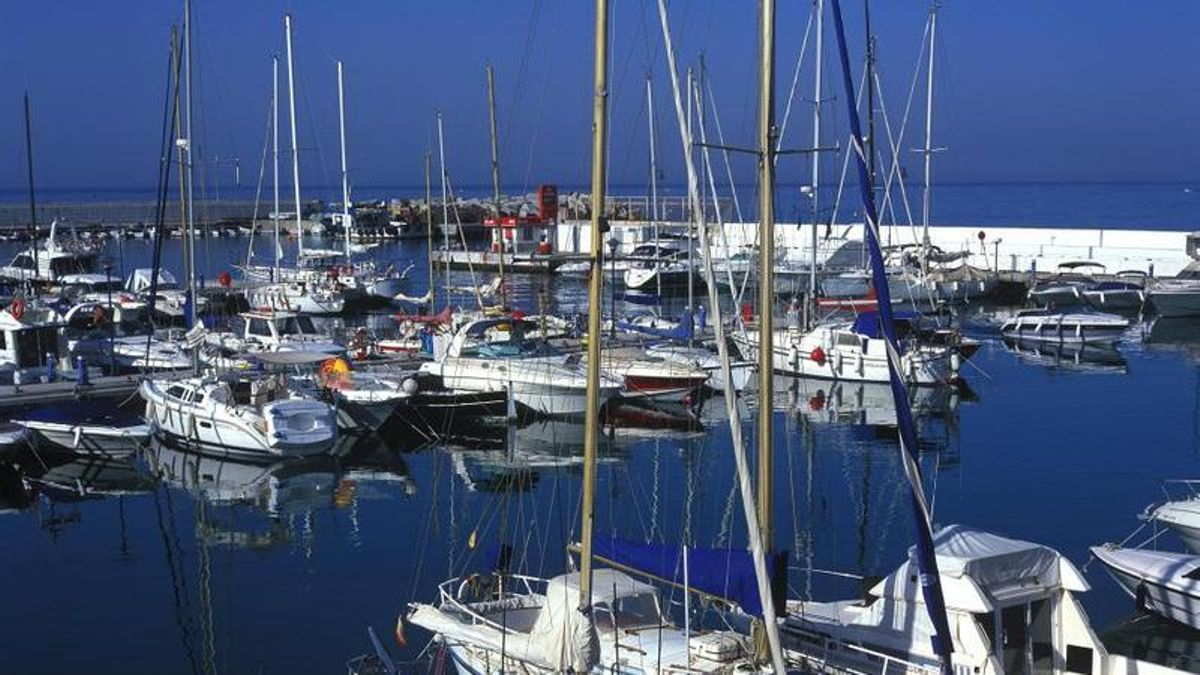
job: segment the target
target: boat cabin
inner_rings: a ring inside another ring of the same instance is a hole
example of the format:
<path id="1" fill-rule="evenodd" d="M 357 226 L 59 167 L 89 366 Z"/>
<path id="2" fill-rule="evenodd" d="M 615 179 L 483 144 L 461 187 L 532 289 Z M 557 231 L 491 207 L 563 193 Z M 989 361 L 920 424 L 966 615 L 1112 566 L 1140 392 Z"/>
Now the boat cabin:
<path id="1" fill-rule="evenodd" d="M 97 246 L 90 242 L 74 237 L 64 243 L 56 240 L 57 220 L 51 224 L 50 231 L 46 239 L 17 254 L 7 266 L 0 267 L 0 276 L 21 281 L 30 281 L 47 283 L 57 282 L 66 275 L 95 273 L 96 267 L 96 256 Z"/>
<path id="2" fill-rule="evenodd" d="M 50 369 L 57 366 L 60 356 L 59 323 L 56 316 L 51 310 L 39 308 L 27 308 L 23 301 L 18 300 L 0 311 L 0 381 L 10 384 L 33 381 L 49 373 Z"/>

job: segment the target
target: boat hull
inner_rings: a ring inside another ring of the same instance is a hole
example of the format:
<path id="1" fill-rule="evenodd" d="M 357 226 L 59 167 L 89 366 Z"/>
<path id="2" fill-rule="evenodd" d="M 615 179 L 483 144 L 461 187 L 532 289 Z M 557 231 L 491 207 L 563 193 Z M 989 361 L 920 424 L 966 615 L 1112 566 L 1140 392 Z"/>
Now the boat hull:
<path id="1" fill-rule="evenodd" d="M 1091 550 L 1103 564 L 1110 575 L 1138 604 L 1140 608 L 1153 612 L 1167 618 L 1200 630 L 1200 597 L 1151 578 L 1126 565 L 1120 554 L 1127 551 L 1109 551 L 1101 547 L 1096 547 Z M 1181 556 L 1189 559 L 1193 556 Z"/>
<path id="2" fill-rule="evenodd" d="M 1151 291 L 1149 297 L 1157 315 L 1165 317 L 1200 317 L 1200 289 L 1188 291 Z"/>
<path id="3" fill-rule="evenodd" d="M 76 454 L 101 456 L 111 458 L 121 458 L 133 455 L 150 434 L 150 427 L 146 425 L 134 427 L 106 429 L 67 424 L 38 422 L 29 421 L 22 424 L 35 433 L 39 440 L 70 451 Z"/>

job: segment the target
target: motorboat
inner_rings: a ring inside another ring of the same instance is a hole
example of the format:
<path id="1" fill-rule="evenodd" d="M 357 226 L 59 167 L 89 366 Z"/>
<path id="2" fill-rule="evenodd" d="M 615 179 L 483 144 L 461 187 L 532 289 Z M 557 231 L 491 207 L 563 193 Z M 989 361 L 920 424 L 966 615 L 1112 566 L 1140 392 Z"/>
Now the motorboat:
<path id="1" fill-rule="evenodd" d="M 1132 271 L 1118 272 L 1118 279 L 1098 282 L 1082 290 L 1083 300 L 1094 309 L 1105 311 L 1129 312 L 1141 310 L 1147 302 L 1144 273 Z"/>
<path id="2" fill-rule="evenodd" d="M 209 362 L 220 362 L 266 352 L 301 352 L 332 356 L 345 356 L 346 347 L 334 341 L 319 331 L 310 316 L 279 310 L 263 310 L 259 309 L 239 314 L 242 329 L 240 333 L 226 332 L 210 332 L 203 338 L 207 349 L 202 353 Z"/>
<path id="3" fill-rule="evenodd" d="M 1110 653 L 1094 632 L 1076 594 L 1090 590 L 1080 571 L 1067 559 L 1049 547 L 958 525 L 951 525 L 935 531 L 933 540 L 953 649 L 952 672 L 984 674 L 1055 672 L 1096 673 L 1162 672 L 1129 657 Z M 790 600 L 780 629 L 787 655 L 811 673 L 944 673 L 932 643 L 936 631 L 922 596 L 914 547 L 904 563 L 868 591 L 866 597 L 835 601 Z"/>
<path id="4" fill-rule="evenodd" d="M 113 314 L 120 311 L 116 306 L 87 301 L 70 308 L 62 318 L 62 336 L 73 362 L 81 358 L 86 365 L 107 369 L 113 372 L 135 372 L 184 369 L 192 366 L 191 355 L 174 341 L 160 339 L 151 332 L 127 332 L 120 321 L 114 321 Z"/>
<path id="5" fill-rule="evenodd" d="M 150 428 L 140 416 L 124 412 L 110 404 L 103 402 L 78 401 L 67 404 L 43 405 L 27 412 L 15 415 L 12 421 L 28 429 L 35 434 L 39 442 L 82 455 L 94 455 L 112 458 L 131 456 L 149 436 Z"/>
<path id="6" fill-rule="evenodd" d="M 274 311 L 285 311 L 311 315 L 320 315 L 339 314 L 344 310 L 345 299 L 341 291 L 335 287 L 310 281 L 298 280 L 265 284 L 245 289 L 244 295 L 250 307 Z"/>
<path id="7" fill-rule="evenodd" d="M 325 454 L 332 446 L 338 433 L 334 407 L 320 401 L 297 395 L 288 389 L 285 378 L 277 375 L 225 374 L 220 376 L 202 376 L 176 380 L 148 379 L 141 384 L 139 391 L 146 404 L 145 418 L 155 433 L 177 442 L 192 443 L 233 458 L 261 461 L 274 461 L 282 458 Z"/>
<path id="8" fill-rule="evenodd" d="M 60 316 L 55 310 L 36 302 L 30 302 L 18 297 L 0 311 L 0 380 L 7 384 L 18 384 L 36 381 L 52 375 L 59 364 L 60 356 L 59 332 L 61 327 Z"/>
<path id="9" fill-rule="evenodd" d="M 1064 313 L 1050 309 L 1029 309 L 1019 311 L 1000 325 L 1001 335 L 1018 340 L 1061 343 L 1110 343 L 1119 340 L 1130 326 L 1129 320 L 1117 315 L 1088 311 Z"/>
<path id="10" fill-rule="evenodd" d="M 646 355 L 667 361 L 700 369 L 708 374 L 707 386 L 717 392 L 723 392 L 725 388 L 725 379 L 718 355 L 708 348 L 701 346 L 691 346 L 670 342 L 663 342 L 646 346 Z M 730 369 L 733 391 L 742 392 L 755 372 L 755 363 L 743 360 L 730 362 Z"/>
<path id="11" fill-rule="evenodd" d="M 150 268 L 139 268 L 131 272 L 125 283 L 125 290 L 148 304 L 152 301 L 149 295 L 153 288 L 155 296 L 153 300 L 155 312 L 170 321 L 181 321 L 185 318 L 187 307 L 187 293 L 169 271 L 160 269 L 157 276 L 157 285 L 154 284 L 155 276 Z M 195 313 L 200 314 L 208 305 L 207 299 L 198 294 L 194 300 Z"/>
<path id="12" fill-rule="evenodd" d="M 698 392 L 708 381 L 710 372 L 685 361 L 650 355 L 636 348 L 623 348 L 605 349 L 601 359 L 601 370 L 604 375 L 623 384 L 621 395 L 625 398 L 683 399 Z"/>
<path id="13" fill-rule="evenodd" d="M 1082 304 L 1085 300 L 1084 292 L 1097 284 L 1091 274 L 1102 273 L 1106 270 L 1102 264 L 1091 261 L 1082 260 L 1061 263 L 1055 276 L 1034 284 L 1028 292 L 1028 299 L 1035 304 L 1046 308 L 1066 307 Z M 1095 270 L 1090 273 L 1086 270 Z"/>
<path id="14" fill-rule="evenodd" d="M 84 239 L 76 236 L 60 241 L 57 233 L 58 221 L 54 220 L 51 224 L 48 235 L 44 240 L 35 242 L 31 247 L 18 253 L 7 266 L 0 266 L 0 278 L 42 285 L 59 283 L 64 276 L 74 274 L 95 273 L 97 254 L 101 246 L 101 242 Z"/>
<path id="15" fill-rule="evenodd" d="M 132 323 L 141 319 L 146 303 L 127 291 L 120 278 L 105 274 L 72 274 L 61 277 L 59 281 L 62 286 L 58 294 L 72 303 L 92 302 L 114 307 L 115 320 L 120 323 Z"/>
<path id="16" fill-rule="evenodd" d="M 588 672 L 752 672 L 752 651 L 746 638 L 732 631 L 686 631 L 672 623 L 656 588 L 610 567 L 593 570 L 592 608 L 589 616 L 578 611 L 580 575 L 575 571 L 547 579 L 515 574 L 503 576 L 503 590 L 494 596 L 462 577 L 440 583 L 438 600 L 435 604 L 411 603 L 404 621 L 432 632 L 447 651 L 459 673 L 512 672 L 535 673 Z M 590 664 L 584 654 L 592 654 L 598 662 Z"/>
<path id="17" fill-rule="evenodd" d="M 525 338 L 525 333 L 538 330 L 536 325 L 526 320 L 504 317 L 476 320 L 466 323 L 448 340 L 444 350 L 434 347 L 441 356 L 437 361 L 421 364 L 421 372 L 439 377 L 443 386 L 449 389 L 471 391 L 509 391 L 516 403 L 539 414 L 558 416 L 583 414 L 586 407 L 586 376 L 579 355 L 565 355 L 541 341 Z M 603 404 L 620 392 L 623 383 L 604 377 L 599 389 L 599 404 Z"/>
<path id="18" fill-rule="evenodd" d="M 1104 565 L 1110 576 L 1136 601 L 1137 607 L 1200 630 L 1200 555 L 1121 547 L 1115 545 L 1093 546 L 1090 552 Z"/>
<path id="19" fill-rule="evenodd" d="M 1175 279 L 1161 280 L 1150 286 L 1147 292 L 1147 296 L 1155 311 L 1161 317 L 1200 317 L 1200 278 L 1177 278 Z"/>
<path id="20" fill-rule="evenodd" d="M 820 324 L 807 332 L 791 327 L 775 330 L 773 344 L 773 363 L 775 371 L 787 375 L 838 380 L 885 383 L 890 381 L 886 341 L 876 312 L 864 312 L 851 321 L 833 321 Z M 895 317 L 897 336 L 900 343 L 901 373 L 908 383 L 916 385 L 941 385 L 957 380 L 961 362 L 972 355 L 977 345 L 958 336 L 956 332 L 924 327 L 920 315 L 910 312 L 896 312 Z M 756 361 L 758 352 L 758 333 L 749 329 L 745 334 L 736 333 L 731 337 L 747 361 Z"/>
<path id="21" fill-rule="evenodd" d="M 1171 488 L 1183 488 L 1187 492 L 1182 495 L 1177 495 L 1162 503 L 1150 505 L 1141 517 L 1145 521 L 1166 526 L 1172 530 L 1193 553 L 1200 554 L 1200 480 L 1173 480 L 1166 483 L 1164 490 Z"/>
<path id="22" fill-rule="evenodd" d="M 688 241 L 677 242 L 659 242 L 651 255 L 645 257 L 631 258 L 622 276 L 626 289 L 636 290 L 677 289 L 686 289 L 689 284 L 699 285 L 703 283 L 703 278 L 698 267 L 701 255 Z"/>
<path id="23" fill-rule="evenodd" d="M 826 379 L 797 377 L 793 378 L 775 378 L 775 405 L 816 424 L 851 424 L 878 427 L 896 427 L 896 409 L 889 384 L 879 383 L 830 381 Z M 914 418 L 939 417 L 947 418 L 955 412 L 962 398 L 958 386 L 949 385 L 937 387 L 920 387 L 910 390 L 910 405 Z"/>
<path id="24" fill-rule="evenodd" d="M 331 249 L 306 249 L 297 256 L 295 265 L 277 268 L 271 265 L 246 265 L 241 268 L 247 280 L 258 282 L 305 282 L 309 284 L 328 284 L 342 293 L 344 300 L 351 303 L 372 300 L 391 301 L 401 295 L 407 282 L 405 270 L 399 270 L 392 265 L 380 268 L 372 261 L 347 259 L 344 251 Z"/>

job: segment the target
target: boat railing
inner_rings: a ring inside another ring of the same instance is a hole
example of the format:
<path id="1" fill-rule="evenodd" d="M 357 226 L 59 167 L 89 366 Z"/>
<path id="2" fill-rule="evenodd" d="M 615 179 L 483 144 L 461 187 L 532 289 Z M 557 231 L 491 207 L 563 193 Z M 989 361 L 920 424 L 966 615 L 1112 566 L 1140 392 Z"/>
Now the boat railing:
<path id="1" fill-rule="evenodd" d="M 1200 479 L 1169 479 L 1164 481 L 1162 489 L 1167 499 L 1173 501 L 1196 499 L 1200 499 Z"/>
<path id="2" fill-rule="evenodd" d="M 939 667 L 908 660 L 899 656 L 872 649 L 851 641 L 839 639 L 826 634 L 801 631 L 809 636 L 806 642 L 820 641 L 821 648 L 793 648 L 788 650 L 794 658 L 818 671 L 832 673 L 843 673 L 847 675 L 893 675 L 897 673 L 903 673 L 907 675 L 938 675 L 942 672 Z M 969 672 L 969 667 L 955 668 L 956 672 Z"/>
<path id="3" fill-rule="evenodd" d="M 439 584 L 438 589 L 442 608 L 454 611 L 473 625 L 486 625 L 502 631 L 507 630 L 505 626 L 485 616 L 463 599 L 469 592 L 480 584 L 493 579 L 500 579 L 503 585 L 497 587 L 495 596 L 487 599 L 494 602 L 513 598 L 543 595 L 546 583 L 545 579 L 519 574 L 506 574 L 501 576 L 487 575 L 472 575 L 450 579 Z"/>

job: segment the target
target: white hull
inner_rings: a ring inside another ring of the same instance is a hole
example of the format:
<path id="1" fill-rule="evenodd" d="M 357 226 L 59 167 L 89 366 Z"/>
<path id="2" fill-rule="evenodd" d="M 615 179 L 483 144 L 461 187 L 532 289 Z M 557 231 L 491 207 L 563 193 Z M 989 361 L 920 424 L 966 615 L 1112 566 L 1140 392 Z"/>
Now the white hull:
<path id="1" fill-rule="evenodd" d="M 773 344 L 773 367 L 776 372 L 791 376 L 854 382 L 883 383 L 891 382 L 887 357 L 883 351 L 883 340 L 864 340 L 869 343 L 867 349 L 841 347 L 818 330 L 806 335 L 784 329 L 777 331 Z M 902 375 L 909 384 L 930 386 L 946 384 L 956 379 L 955 357 L 949 349 L 937 347 L 913 347 L 901 356 Z M 741 347 L 746 360 L 757 360 L 757 333 L 749 332 L 746 337 L 735 335 L 734 340 Z"/>
<path id="2" fill-rule="evenodd" d="M 1192 290 L 1152 290 L 1149 294 L 1149 299 L 1158 315 L 1166 317 L 1200 317 L 1200 285 Z"/>
<path id="3" fill-rule="evenodd" d="M 1102 562 L 1112 578 L 1138 603 L 1139 607 L 1156 613 L 1167 618 L 1200 630 L 1200 584 L 1184 577 L 1185 572 L 1195 568 L 1199 559 L 1190 555 L 1128 549 L 1107 549 L 1103 547 L 1093 547 L 1092 552 Z M 1165 558 L 1162 563 L 1154 558 Z"/>
<path id="4" fill-rule="evenodd" d="M 1017 316 L 1008 320 L 1001 326 L 1000 331 L 1004 336 L 1018 340 L 1057 343 L 1095 343 L 1114 342 L 1120 340 L 1129 325 L 1128 321 L 1109 315 L 1100 315 L 1094 318 L 1083 315 L 1065 315 L 1052 314 L 1044 316 Z"/>
<path id="5" fill-rule="evenodd" d="M 342 313 L 344 306 L 344 299 L 341 293 L 326 292 L 316 293 L 306 292 L 290 285 L 273 285 L 245 290 L 246 302 L 253 308 L 268 308 L 272 310 L 292 312 L 313 315 L 325 315 Z"/>
<path id="6" fill-rule="evenodd" d="M 142 443 L 149 437 L 150 429 L 146 424 L 139 427 L 121 429 L 117 428 L 109 429 L 54 423 L 29 421 L 21 423 L 33 431 L 41 440 L 66 449 L 78 454 L 95 455 L 112 458 L 127 457 L 133 455 Z"/>

